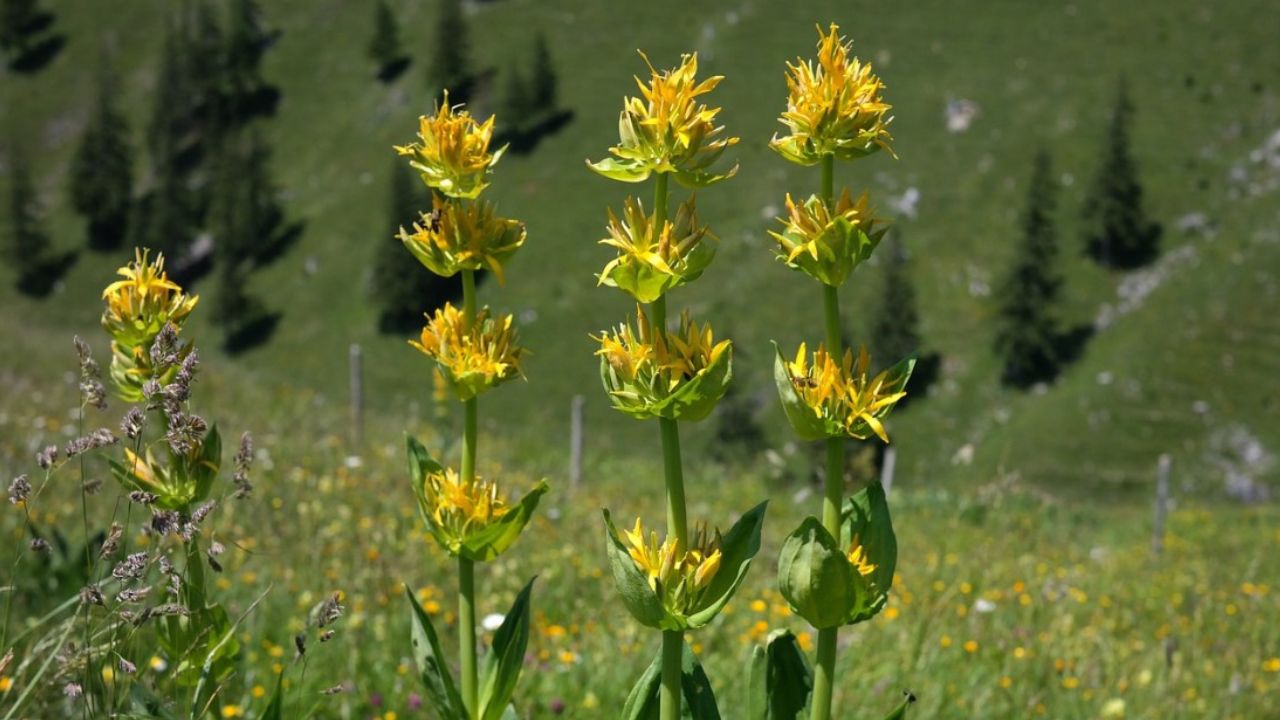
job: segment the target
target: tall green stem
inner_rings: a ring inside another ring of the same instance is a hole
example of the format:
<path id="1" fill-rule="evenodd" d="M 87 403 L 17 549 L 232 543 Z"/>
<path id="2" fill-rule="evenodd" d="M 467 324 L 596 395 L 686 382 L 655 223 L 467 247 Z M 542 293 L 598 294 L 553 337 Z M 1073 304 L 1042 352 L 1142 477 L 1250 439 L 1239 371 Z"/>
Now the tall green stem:
<path id="1" fill-rule="evenodd" d="M 836 539 L 840 539 L 840 528 L 845 456 L 844 437 L 834 437 L 826 440 L 826 467 L 822 505 L 822 520 L 824 528 Z M 811 716 L 811 720 L 829 720 L 831 716 L 831 702 L 833 693 L 838 627 L 819 630 Z M 838 362 L 843 354 L 838 291 L 838 287 L 822 284 L 823 295 L 826 347 L 828 353 Z M 828 154 L 823 157 L 821 165 L 821 188 L 822 198 L 829 207 L 834 199 L 834 155 Z"/>
<path id="2" fill-rule="evenodd" d="M 681 550 L 688 550 L 688 530 L 678 423 L 675 419 L 659 418 L 660 434 L 663 453 L 667 514 L 667 535 L 674 536 Z M 678 720 L 681 716 L 681 671 L 684 637 L 681 631 L 663 631 L 662 636 L 662 658 L 660 708 L 660 720 Z M 661 233 L 667 218 L 668 192 L 668 174 L 658 172 L 655 177 L 654 202 L 654 227 L 656 233 Z M 652 336 L 656 340 L 667 327 L 666 297 L 659 297 L 651 304 Z"/>
<path id="3" fill-rule="evenodd" d="M 472 718 L 478 717 L 478 682 L 477 677 L 474 561 L 460 556 L 458 560 L 459 578 L 459 646 L 462 699 L 468 715 Z M 478 439 L 477 401 L 474 397 L 464 401 L 464 432 L 461 468 L 462 480 L 468 487 L 474 484 L 476 476 L 475 468 Z M 463 287 L 464 319 L 469 326 L 476 322 L 477 312 L 476 290 L 474 270 L 463 270 Z"/>

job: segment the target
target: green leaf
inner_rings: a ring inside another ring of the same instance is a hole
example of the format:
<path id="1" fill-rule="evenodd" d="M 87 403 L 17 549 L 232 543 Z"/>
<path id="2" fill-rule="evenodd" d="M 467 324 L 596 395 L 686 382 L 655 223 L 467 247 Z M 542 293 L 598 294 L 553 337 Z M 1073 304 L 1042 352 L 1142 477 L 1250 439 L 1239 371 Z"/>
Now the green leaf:
<path id="1" fill-rule="evenodd" d="M 779 554 L 778 573 L 779 590 L 795 613 L 817 628 L 822 629 L 842 625 L 856 608 L 858 596 L 854 584 L 860 577 L 837 542 L 815 517 L 810 516 L 785 540 Z"/>
<path id="2" fill-rule="evenodd" d="M 469 720 L 463 703 L 443 655 L 436 632 L 428 616 L 406 585 L 405 593 L 412 607 L 412 625 L 411 636 L 415 660 L 430 703 L 442 720 Z"/>
<path id="3" fill-rule="evenodd" d="M 636 162 L 610 157 L 594 163 L 587 160 L 587 165 L 594 171 L 607 178 L 624 182 L 637 183 L 647 180 L 651 173 L 651 169 Z"/>
<path id="4" fill-rule="evenodd" d="M 803 716 L 813 685 L 812 671 L 796 638 L 788 629 L 771 633 L 765 646 L 755 646 L 751 660 L 749 677 L 748 720 L 795 720 Z"/>
<path id="5" fill-rule="evenodd" d="M 708 677 L 689 646 L 685 644 L 683 649 L 681 685 L 682 689 L 681 720 L 720 720 L 717 703 Z M 660 720 L 661 664 L 661 649 L 632 689 L 624 705 L 619 720 Z"/>
<path id="6" fill-rule="evenodd" d="M 486 658 L 480 686 L 480 704 L 482 720 L 501 720 L 505 715 L 522 668 L 529 635 L 530 615 L 530 596 L 534 580 L 530 580 L 517 596 L 514 602 L 494 636 L 492 647 Z"/>
<path id="7" fill-rule="evenodd" d="M 885 720 L 905 720 L 907 708 L 911 705 L 915 703 L 917 699 L 913 693 L 909 690 L 904 690 L 903 694 L 904 696 L 900 704 L 890 714 L 885 717 Z"/>
<path id="8" fill-rule="evenodd" d="M 207 497 L 218 474 L 220 467 L 222 446 L 220 434 L 216 422 L 211 427 L 202 442 L 196 457 L 189 462 L 186 475 L 194 484 L 195 489 L 191 503 L 198 503 Z"/>
<path id="9" fill-rule="evenodd" d="M 685 170 L 678 170 L 672 173 L 675 178 L 682 186 L 692 189 L 701 189 L 733 177 L 737 172 L 738 166 L 736 164 L 725 173 L 717 174 L 703 169 Z"/>
<path id="10" fill-rule="evenodd" d="M 268 705 L 260 717 L 260 720 L 283 720 L 283 696 L 282 687 L 283 671 L 277 675 L 277 681 Z"/>
<path id="11" fill-rule="evenodd" d="M 619 537 L 607 508 L 603 512 L 606 529 L 606 542 L 609 561 L 615 584 L 623 600 L 624 604 L 636 620 L 647 627 L 666 629 L 681 629 L 664 622 L 667 615 L 660 597 L 650 586 L 646 575 L 637 567 Z"/>
<path id="12" fill-rule="evenodd" d="M 497 557 L 508 549 L 516 540 L 533 515 L 541 497 L 548 491 L 549 487 L 545 481 L 540 481 L 519 502 L 500 518 L 479 531 L 468 535 L 462 539 L 458 555 L 479 562 L 487 562 Z"/>
<path id="13" fill-rule="evenodd" d="M 878 481 L 872 481 L 867 487 L 846 500 L 843 513 L 842 542 L 845 547 L 849 547 L 855 534 L 863 546 L 868 561 L 877 567 L 868 577 L 870 592 L 864 594 L 860 600 L 858 610 L 846 621 L 852 624 L 864 621 L 879 613 L 887 602 L 888 593 L 891 589 L 897 561 L 897 544 L 886 496 L 882 487 Z"/>
<path id="14" fill-rule="evenodd" d="M 832 437 L 835 433 L 830 430 L 822 418 L 816 414 L 800 397 L 796 391 L 787 368 L 788 362 L 783 356 L 779 347 L 775 341 L 774 379 L 785 414 L 794 431 L 801 439 L 811 441 Z"/>
<path id="15" fill-rule="evenodd" d="M 721 566 L 705 590 L 700 606 L 688 617 L 688 626 L 692 628 L 700 627 L 711 621 L 729 601 L 747 573 L 752 560 L 759 550 L 762 526 L 767 504 L 766 500 L 743 514 L 722 538 L 721 547 Z"/>

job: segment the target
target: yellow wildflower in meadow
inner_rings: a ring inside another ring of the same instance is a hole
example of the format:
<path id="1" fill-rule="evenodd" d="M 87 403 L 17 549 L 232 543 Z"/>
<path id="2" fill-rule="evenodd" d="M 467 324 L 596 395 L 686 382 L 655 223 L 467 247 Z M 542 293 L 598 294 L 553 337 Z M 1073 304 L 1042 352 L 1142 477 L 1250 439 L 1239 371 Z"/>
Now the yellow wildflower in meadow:
<path id="1" fill-rule="evenodd" d="M 641 51 L 651 73 L 648 84 L 635 77 L 642 97 L 626 97 L 619 121 L 620 144 L 609 149 L 613 157 L 587 164 L 602 176 L 627 182 L 643 182 L 653 173 L 669 173 L 686 186 L 703 187 L 733 176 L 737 169 L 736 165 L 723 174 L 715 174 L 710 169 L 726 149 L 736 144 L 739 138 L 721 136 L 724 127 L 714 124 L 720 110 L 698 102 L 697 97 L 710 92 L 723 80 L 723 76 L 713 76 L 702 81 L 697 80 L 698 61 L 696 53 L 682 55 L 680 67 L 658 72 Z"/>
<path id="2" fill-rule="evenodd" d="M 443 277 L 450 277 L 463 270 L 491 270 L 501 285 L 505 283 L 504 262 L 524 244 L 527 234 L 524 224 L 519 221 L 496 216 L 493 204 L 478 200 L 472 203 L 451 203 L 435 195 L 431 213 L 421 213 L 418 221 L 413 223 L 411 232 L 400 228 L 399 238 L 415 257 L 432 272 Z"/>
<path id="3" fill-rule="evenodd" d="M 862 544 L 859 537 L 855 535 L 851 543 L 847 556 L 851 564 L 858 573 L 863 576 L 868 576 L 873 574 L 876 570 L 878 566 L 870 561 L 866 549 Z"/>
<path id="4" fill-rule="evenodd" d="M 488 307 L 478 311 L 473 323 L 468 323 L 463 312 L 447 302 L 445 307 L 436 311 L 422 331 L 419 341 L 409 341 L 413 346 L 436 361 L 447 383 L 459 400 L 468 400 L 487 390 L 522 374 L 520 363 L 525 351 L 518 344 L 512 316 L 490 317 Z"/>
<path id="5" fill-rule="evenodd" d="M 169 279 L 164 269 L 164 256 L 158 253 L 153 261 L 149 259 L 149 250 L 135 250 L 135 260 L 117 270 L 117 274 L 124 278 L 108 285 L 101 294 L 107 305 L 102 317 L 102 326 L 120 346 L 131 348 L 148 345 L 166 324 L 180 326 L 198 303 L 199 297 L 186 295 L 181 287 Z"/>
<path id="6" fill-rule="evenodd" d="M 718 531 L 709 537 L 704 526 L 696 529 L 688 549 L 682 548 L 675 538 L 668 537 L 660 542 L 656 531 L 650 531 L 647 539 L 640 519 L 636 519 L 633 529 L 624 531 L 623 536 L 627 544 L 628 553 L 637 566 L 646 576 L 651 589 L 657 592 L 666 594 L 672 603 L 692 605 L 696 600 L 696 594 L 707 587 L 719 569 L 722 556 L 720 548 L 721 539 Z"/>
<path id="7" fill-rule="evenodd" d="M 796 203 L 788 193 L 786 200 L 787 216 L 779 219 L 783 226 L 782 232 L 769 231 L 779 245 L 779 259 L 792 268 L 805 273 L 829 286 L 840 286 L 855 268 L 871 256 L 888 229 L 874 214 L 865 192 L 855 201 L 846 187 L 833 208 L 816 195 L 801 203 Z"/>
<path id="8" fill-rule="evenodd" d="M 851 56 L 852 43 L 839 36 L 837 26 L 833 23 L 825 34 L 819 29 L 817 63 L 798 58 L 794 64 L 788 63 L 788 104 L 779 121 L 789 129 L 788 135 L 771 139 L 770 146 L 790 161 L 807 166 L 816 165 L 827 155 L 843 160 L 852 160 L 883 149 L 893 154 L 888 126 L 893 118 L 885 116 L 892 106 L 883 101 L 881 93 L 885 86 L 869 65 Z"/>
<path id="9" fill-rule="evenodd" d="M 395 152 L 411 158 L 410 165 L 418 170 L 425 184 L 451 198 L 474 199 L 488 186 L 487 176 L 506 150 L 506 146 L 491 152 L 489 148 L 494 130 L 494 116 L 481 123 L 460 106 L 449 105 L 447 90 L 434 116 L 420 116 L 419 123 L 418 141 L 404 146 L 394 146 Z"/>
<path id="10" fill-rule="evenodd" d="M 500 495 L 497 483 L 477 478 L 470 484 L 463 482 L 452 468 L 427 475 L 423 489 L 432 523 L 447 536 L 455 539 L 449 549 L 456 552 L 462 537 L 483 529 L 496 520 L 502 518 L 510 509 Z"/>

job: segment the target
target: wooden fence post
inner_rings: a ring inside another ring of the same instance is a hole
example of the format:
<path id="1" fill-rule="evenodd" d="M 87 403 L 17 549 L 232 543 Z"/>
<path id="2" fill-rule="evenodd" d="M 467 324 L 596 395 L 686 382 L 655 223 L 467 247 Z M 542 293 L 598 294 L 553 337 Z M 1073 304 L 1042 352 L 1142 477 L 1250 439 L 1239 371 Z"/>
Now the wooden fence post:
<path id="1" fill-rule="evenodd" d="M 880 482 L 884 491 L 887 496 L 891 488 L 894 476 L 896 461 L 896 450 L 892 445 L 885 449 L 881 471 L 881 475 Z"/>
<path id="2" fill-rule="evenodd" d="M 571 491 L 576 490 L 580 484 L 582 469 L 583 437 L 583 419 L 584 397 L 576 394 L 571 401 L 570 451 L 569 478 Z"/>
<path id="3" fill-rule="evenodd" d="M 352 446 L 357 452 L 363 447 L 363 403 L 364 397 L 362 366 L 362 349 L 358 343 L 352 343 L 349 350 L 350 392 L 350 429 Z"/>
<path id="4" fill-rule="evenodd" d="M 1156 483 L 1156 494 L 1153 523 L 1152 546 L 1153 554 L 1158 557 L 1162 554 L 1164 543 L 1165 527 L 1169 501 L 1169 476 L 1171 460 L 1169 454 L 1161 454 L 1158 459 Z"/>

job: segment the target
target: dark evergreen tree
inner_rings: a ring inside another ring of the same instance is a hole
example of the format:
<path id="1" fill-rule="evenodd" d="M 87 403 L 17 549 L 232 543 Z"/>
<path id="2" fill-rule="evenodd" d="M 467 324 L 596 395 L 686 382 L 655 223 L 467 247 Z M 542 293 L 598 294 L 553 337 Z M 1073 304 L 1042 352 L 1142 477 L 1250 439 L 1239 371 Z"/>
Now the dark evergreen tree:
<path id="1" fill-rule="evenodd" d="M 1028 203 L 1023 220 L 1023 239 L 1017 250 L 1013 265 L 1001 288 L 996 344 L 1003 361 L 1002 381 L 1008 384 L 1023 387 L 1052 378 L 1058 370 L 1060 359 L 1057 346 L 1060 340 L 1057 318 L 1057 304 L 1062 281 L 1056 266 L 1058 250 L 1053 218 L 1055 203 L 1055 189 L 1049 155 L 1043 150 L 1037 154 L 1029 187 Z"/>
<path id="2" fill-rule="evenodd" d="M 0 49 L 12 60 L 27 52 L 30 48 L 30 38 L 32 30 L 40 15 L 38 8 L 38 0 L 0 0 Z"/>
<path id="3" fill-rule="evenodd" d="M 396 157 L 391 174 L 387 226 L 375 244 L 373 291 L 381 310 L 379 320 L 380 329 L 385 332 L 404 332 L 420 327 L 424 322 L 424 314 L 461 295 L 460 277 L 442 278 L 430 272 L 417 261 L 398 238 L 400 227 L 408 229 L 430 202 L 428 193 L 407 164 Z"/>
<path id="4" fill-rule="evenodd" d="M 393 79 L 406 62 L 395 16 L 386 0 L 379 0 L 375 8 L 374 32 L 368 48 L 369 55 L 378 67 L 378 77 L 386 81 Z"/>
<path id="5" fill-rule="evenodd" d="M 108 250 L 118 247 L 125 234 L 132 200 L 133 174 L 132 148 L 128 136 L 127 121 L 115 103 L 115 80 L 105 61 L 100 69 L 94 114 L 86 128 L 72 165 L 71 196 L 75 209 L 87 219 L 89 245 L 96 249 Z"/>
<path id="6" fill-rule="evenodd" d="M 251 115 L 255 104 L 254 100 L 266 87 L 260 75 L 261 60 L 271 41 L 271 34 L 265 29 L 257 0 L 231 0 L 224 62 L 228 97 L 228 111 L 232 122 L 241 121 Z"/>
<path id="7" fill-rule="evenodd" d="M 545 114 L 551 114 L 556 110 L 557 96 L 557 81 L 554 65 L 545 35 L 540 31 L 535 38 L 534 50 L 530 83 L 530 103 L 535 112 Z"/>
<path id="8" fill-rule="evenodd" d="M 1158 255 L 1161 227 L 1145 215 L 1142 203 L 1143 192 L 1137 174 L 1137 169 L 1130 145 L 1130 125 L 1134 109 L 1128 95 L 1126 85 L 1122 82 L 1118 90 L 1101 162 L 1092 188 L 1084 204 L 1085 240 L 1086 252 L 1101 264 L 1117 268 L 1129 269 L 1145 265 Z"/>
<path id="9" fill-rule="evenodd" d="M 196 134 L 194 139 L 198 152 L 207 153 L 216 145 L 230 121 L 231 112 L 227 44 L 219 23 L 217 8 L 208 0 L 194 0 L 184 15 L 184 51 L 179 54 L 188 90 L 183 107 Z"/>
<path id="10" fill-rule="evenodd" d="M 49 290 L 44 280 L 50 258 L 50 239 L 43 224 L 42 210 L 26 157 L 16 142 L 11 142 L 8 155 L 9 165 L 9 200 L 7 210 L 8 221 L 4 249 L 6 263 L 17 271 L 16 281 L 19 290 L 29 295 L 43 295 Z"/>
<path id="11" fill-rule="evenodd" d="M 266 152 L 257 136 L 228 138 L 218 161 L 209 221 L 214 247 L 216 288 L 212 318 L 223 329 L 226 347 L 233 350 L 244 347 L 246 335 L 267 315 L 262 303 L 248 292 L 246 285 L 261 250 L 258 243 L 270 237 L 280 217 L 269 180 L 265 177 Z M 257 235 L 265 230 L 267 235 Z"/>
<path id="12" fill-rule="evenodd" d="M 910 355 L 920 353 L 919 319 L 915 290 L 910 278 L 907 254 L 896 229 L 880 252 L 885 261 L 883 276 L 883 295 L 876 309 L 871 334 L 871 352 L 874 360 L 886 367 Z"/>
<path id="13" fill-rule="evenodd" d="M 710 449 L 713 456 L 719 462 L 749 464 L 767 445 L 767 438 L 758 416 L 760 403 L 751 395 L 743 394 L 736 383 L 730 383 L 724 396 L 716 406 L 713 442 Z"/>
<path id="14" fill-rule="evenodd" d="M 431 92 L 438 97 L 447 89 L 450 93 L 450 102 L 462 102 L 467 101 L 471 83 L 467 65 L 468 43 L 466 24 L 463 13 L 462 0 L 442 0 L 436 25 L 428 78 Z"/>
<path id="15" fill-rule="evenodd" d="M 505 133 L 518 134 L 525 130 L 534 111 L 529 87 L 513 62 L 503 74 L 503 86 L 498 121 Z"/>

